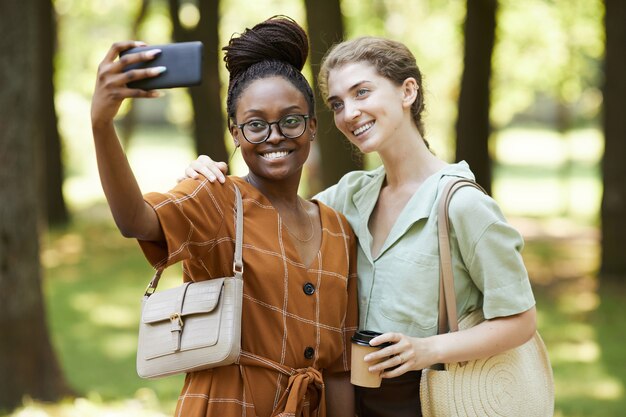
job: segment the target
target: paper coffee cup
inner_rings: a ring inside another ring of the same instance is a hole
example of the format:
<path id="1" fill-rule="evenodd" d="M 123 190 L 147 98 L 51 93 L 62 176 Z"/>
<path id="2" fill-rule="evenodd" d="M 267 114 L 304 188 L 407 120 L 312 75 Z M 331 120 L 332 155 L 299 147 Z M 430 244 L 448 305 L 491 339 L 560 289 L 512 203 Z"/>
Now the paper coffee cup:
<path id="1" fill-rule="evenodd" d="M 371 346 L 368 342 L 381 333 L 366 330 L 356 331 L 352 338 L 351 357 L 351 383 L 357 386 L 375 388 L 380 387 L 382 378 L 381 376 L 382 372 L 372 373 L 368 368 L 375 363 L 371 362 L 367 363 L 362 359 L 368 354 L 378 350 L 384 346 Z"/>

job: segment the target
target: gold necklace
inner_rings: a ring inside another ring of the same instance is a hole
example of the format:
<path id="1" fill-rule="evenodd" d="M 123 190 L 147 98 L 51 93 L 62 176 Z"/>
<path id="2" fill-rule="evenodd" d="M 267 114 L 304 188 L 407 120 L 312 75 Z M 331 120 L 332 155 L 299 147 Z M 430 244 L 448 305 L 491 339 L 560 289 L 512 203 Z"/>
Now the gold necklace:
<path id="1" fill-rule="evenodd" d="M 310 216 L 306 210 L 303 206 L 300 198 L 298 196 L 297 200 L 300 206 L 307 216 L 309 223 L 311 231 L 309 237 L 305 238 L 301 238 L 291 231 L 285 222 L 281 218 L 281 222 L 285 227 L 288 233 L 299 241 L 305 243 L 309 241 L 313 238 L 315 230 L 314 229 L 313 223 Z M 245 181 L 254 186 L 247 175 L 244 178 Z"/>
<path id="2" fill-rule="evenodd" d="M 311 229 L 310 236 L 303 238 L 298 237 L 295 233 L 291 232 L 291 231 L 285 222 L 281 222 L 285 225 L 285 227 L 289 234 L 295 238 L 299 241 L 305 243 L 309 241 L 313 238 L 315 230 L 310 216 L 306 210 L 303 206 L 300 198 L 298 198 L 298 202 L 300 206 L 304 211 L 309 221 L 310 229 Z"/>

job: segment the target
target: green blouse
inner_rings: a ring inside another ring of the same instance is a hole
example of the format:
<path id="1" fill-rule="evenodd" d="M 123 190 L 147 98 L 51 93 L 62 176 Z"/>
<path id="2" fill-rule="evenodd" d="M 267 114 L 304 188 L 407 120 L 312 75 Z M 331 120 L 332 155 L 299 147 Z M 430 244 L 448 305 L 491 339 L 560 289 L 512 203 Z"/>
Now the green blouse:
<path id="1" fill-rule="evenodd" d="M 443 186 L 452 176 L 475 179 L 466 162 L 458 162 L 447 166 L 427 179 L 410 199 L 393 226 L 377 257 L 371 255 L 372 237 L 368 228 L 368 221 L 375 205 L 386 174 L 383 167 L 370 171 L 357 171 L 346 174 L 337 184 L 313 197 L 343 213 L 359 239 L 358 258 L 359 306 L 360 328 L 384 332 L 394 331 L 413 336 L 426 337 L 437 333 L 439 286 L 439 256 L 437 234 L 437 206 Z M 520 253 L 523 247 L 523 240 L 520 234 L 508 224 L 495 201 L 472 187 L 463 187 L 452 198 L 449 210 L 451 229 L 450 233 L 458 311 L 460 316 L 481 306 L 486 318 L 509 316 L 528 310 L 535 302 L 525 266 Z"/>

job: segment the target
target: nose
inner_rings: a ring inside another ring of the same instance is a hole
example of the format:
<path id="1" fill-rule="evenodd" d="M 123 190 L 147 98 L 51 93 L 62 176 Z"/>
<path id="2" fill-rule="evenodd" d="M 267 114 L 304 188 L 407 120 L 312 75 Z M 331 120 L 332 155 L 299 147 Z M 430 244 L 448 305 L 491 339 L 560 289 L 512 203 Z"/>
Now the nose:
<path id="1" fill-rule="evenodd" d="M 278 143 L 283 140 L 285 139 L 285 137 L 279 129 L 278 123 L 271 123 L 269 129 L 270 127 L 270 134 L 267 140 L 267 142 L 274 143 Z"/>
<path id="2" fill-rule="evenodd" d="M 351 121 L 355 119 L 361 115 L 361 112 L 356 102 L 351 101 L 347 101 L 345 102 L 344 103 L 344 116 L 346 121 Z"/>

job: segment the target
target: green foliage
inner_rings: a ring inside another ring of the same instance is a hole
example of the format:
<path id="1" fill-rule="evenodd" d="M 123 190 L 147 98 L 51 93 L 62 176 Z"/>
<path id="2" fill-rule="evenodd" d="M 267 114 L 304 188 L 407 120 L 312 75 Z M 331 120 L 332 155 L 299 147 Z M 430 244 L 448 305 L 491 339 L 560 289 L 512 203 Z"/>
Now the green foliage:
<path id="1" fill-rule="evenodd" d="M 406 44 L 416 57 L 418 66 L 423 74 L 426 103 L 425 120 L 427 137 L 437 154 L 447 160 L 453 160 L 454 138 L 454 121 L 456 117 L 456 103 L 462 68 L 463 54 L 462 24 L 465 11 L 464 2 L 460 1 L 453 2 L 438 0 L 423 1 L 383 0 L 362 1 L 358 0 L 343 0 L 342 6 L 346 27 L 346 34 L 348 38 L 367 35 L 388 37 Z"/>
<path id="2" fill-rule="evenodd" d="M 498 33 L 493 63 L 493 88 L 491 117 L 497 130 L 516 122 L 520 117 L 562 129 L 569 129 L 574 124 L 596 124 L 601 101 L 599 86 L 603 43 L 602 20 L 603 9 L 601 0 L 533 0 L 525 2 L 501 0 L 498 15 Z M 448 160 L 453 159 L 453 141 L 463 54 L 462 26 L 465 12 L 464 2 L 436 0 L 408 2 L 400 0 L 342 0 L 347 37 L 366 35 L 386 36 L 406 43 L 415 54 L 425 78 L 427 136 L 438 154 Z M 128 2 L 124 0 L 84 2 L 73 0 L 54 0 L 59 17 L 59 53 L 57 57 L 57 109 L 62 119 L 61 130 L 64 138 L 71 136 L 82 138 L 90 136 L 89 125 L 81 126 L 87 111 L 79 110 L 80 119 L 65 104 L 70 101 L 88 110 L 97 65 L 112 42 L 129 38 L 132 23 L 139 9 L 139 1 Z M 233 35 L 271 15 L 286 14 L 306 25 L 303 1 L 263 0 L 252 2 L 233 0 L 220 3 L 220 47 Z M 151 0 L 147 18 L 140 29 L 139 38 L 153 44 L 169 41 L 172 32 L 166 0 Z M 166 121 L 186 127 L 190 121 L 189 102 L 176 90 L 161 117 Z M 227 73 L 222 65 L 220 69 L 224 99 L 227 83 Z M 189 10 L 196 7 L 194 2 L 184 2 Z M 567 113 L 565 122 L 559 118 L 562 111 Z M 73 149 L 68 149 L 69 158 Z"/>
<path id="3" fill-rule="evenodd" d="M 152 381 L 141 380 L 135 373 L 135 357 L 141 298 L 153 272 L 141 254 L 138 244 L 133 240 L 124 239 L 110 221 L 93 220 L 94 212 L 90 212 L 88 221 L 80 220 L 69 230 L 54 231 L 47 237 L 42 254 L 42 262 L 46 268 L 45 291 L 48 299 L 49 323 L 65 374 L 73 388 L 81 395 L 97 397 L 108 400 L 134 397 L 139 390 L 148 388 L 154 392 L 164 407 L 170 407 L 177 397 L 182 383 L 181 376 Z M 181 269 L 174 267 L 168 270 L 162 286 L 175 285 L 181 280 Z"/>
<path id="4" fill-rule="evenodd" d="M 598 0 L 558 0 L 552 1 L 534 0 L 522 2 L 511 0 L 501 0 L 498 16 L 498 36 L 494 53 L 493 102 L 492 117 L 499 126 L 506 125 L 517 113 L 534 110 L 537 117 L 544 109 L 531 109 L 543 95 L 556 102 L 550 104 L 566 106 L 580 118 L 593 120 L 599 112 L 599 86 L 603 48 L 602 2 Z M 553 126 L 559 121 L 553 120 Z"/>

